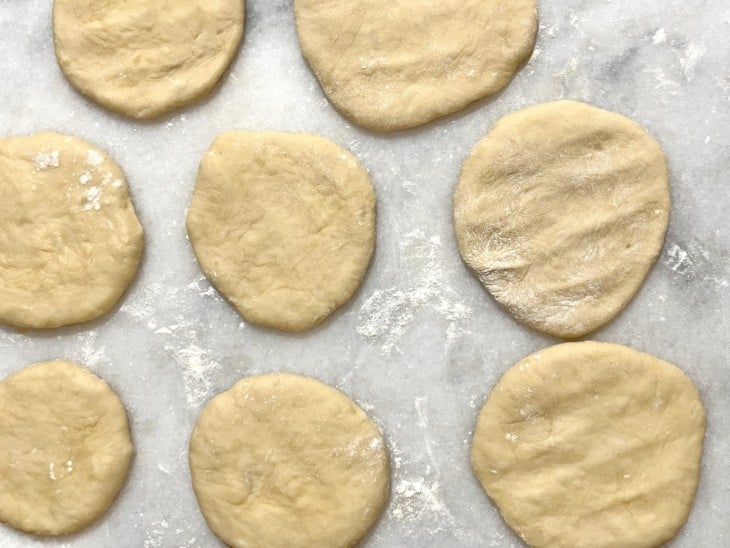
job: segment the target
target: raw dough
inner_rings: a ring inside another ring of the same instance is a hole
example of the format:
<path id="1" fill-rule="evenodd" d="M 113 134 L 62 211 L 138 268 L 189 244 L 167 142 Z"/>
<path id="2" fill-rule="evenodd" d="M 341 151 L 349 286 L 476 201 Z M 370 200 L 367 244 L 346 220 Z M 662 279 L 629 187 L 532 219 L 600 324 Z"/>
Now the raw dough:
<path id="1" fill-rule="evenodd" d="M 232 303 L 248 321 L 275 328 L 297 331 L 313 327 L 350 299 L 362 280 L 373 252 L 375 236 L 375 194 L 366 171 L 351 154 L 328 140 L 316 136 L 293 134 L 227 132 L 216 139 L 202 161 L 187 222 L 188 231 L 197 257 L 207 277 Z"/>
<path id="2" fill-rule="evenodd" d="M 639 125 L 622 116 L 577 102 L 562 101 L 532 107 L 504 117 L 475 147 L 464 166 L 454 199 L 455 228 L 462 257 L 498 302 L 523 323 L 539 331 L 561 338 L 576 338 L 593 331 L 614 318 L 635 295 L 660 252 L 667 228 L 670 206 L 668 171 L 660 146 Z"/>
<path id="3" fill-rule="evenodd" d="M 125 482 L 133 452 L 125 410 L 117 395 L 106 383 L 78 365 L 64 361 L 53 361 L 30 366 L 6 378 L 0 385 L 0 501 L 0 520 L 15 528 L 31 534 L 56 535 L 73 533 L 89 525 L 105 513 Z"/>
<path id="4" fill-rule="evenodd" d="M 212 400 L 201 413 L 190 440 L 190 464 L 195 492 L 209 526 L 224 542 L 235 548 L 332 548 L 353 546 L 375 523 L 387 501 L 389 488 L 389 463 L 382 435 L 363 410 L 337 390 L 318 381 L 292 374 L 271 374 L 244 379 Z"/>
<path id="5" fill-rule="evenodd" d="M 471 455 L 473 468 L 485 490 L 498 506 L 506 522 L 531 546 L 577 548 L 656 547 L 673 538 L 687 519 L 696 493 L 705 428 L 705 411 L 694 384 L 675 366 L 627 347 L 606 343 L 583 342 L 562 344 L 531 355 L 511 368 L 497 384 L 483 407 L 476 426 Z"/>
<path id="6" fill-rule="evenodd" d="M 149 119 L 197 101 L 211 91 L 235 56 L 242 38 L 244 23 L 244 0 L 188 0 L 184 1 L 152 0 L 53 0 L 53 24 L 55 51 L 60 66 L 72 85 L 89 98 L 114 111 L 134 118 Z"/>
<path id="7" fill-rule="evenodd" d="M 537 0 L 398 0 L 353 0 L 337 2 L 329 0 L 294 0 L 299 41 L 303 55 L 311 66 L 325 93 L 337 109 L 356 123 L 377 130 L 388 131 L 416 126 L 462 109 L 471 103 L 501 90 L 531 55 L 537 32 Z"/>
<path id="8" fill-rule="evenodd" d="M 103 151 L 79 139 L 54 133 L 44 133 L 26 137 L 0 139 L 0 321 L 21 327 L 50 328 L 94 319 L 108 312 L 120 298 L 136 273 L 143 249 L 143 232 L 134 211 L 122 170 Z"/>

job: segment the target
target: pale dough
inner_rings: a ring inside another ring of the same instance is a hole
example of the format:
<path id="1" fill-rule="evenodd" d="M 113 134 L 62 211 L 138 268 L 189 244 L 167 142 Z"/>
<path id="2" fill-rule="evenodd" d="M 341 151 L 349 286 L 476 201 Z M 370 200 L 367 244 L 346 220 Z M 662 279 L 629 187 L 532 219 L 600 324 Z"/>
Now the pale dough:
<path id="1" fill-rule="evenodd" d="M 375 523 L 387 501 L 389 489 L 389 463 L 383 437 L 364 411 L 339 391 L 318 381 L 293 374 L 271 374 L 244 379 L 212 400 L 201 413 L 190 440 L 190 463 L 194 489 L 208 525 L 224 542 L 235 548 L 333 548 L 353 546 Z"/>
<path id="2" fill-rule="evenodd" d="M 79 139 L 54 133 L 44 133 L 26 137 L 0 139 L 0 321 L 20 327 L 49 328 L 91 320 L 110 311 L 136 274 L 143 250 L 143 231 L 135 214 L 122 170 L 103 151 Z"/>
<path id="3" fill-rule="evenodd" d="M 205 96 L 218 82 L 239 48 L 244 28 L 244 0 L 181 0 L 53 0 L 53 24 L 55 51 L 60 66 L 72 85 L 89 98 L 114 111 L 134 118 L 149 119 L 189 104 Z"/>
<path id="4" fill-rule="evenodd" d="M 106 383 L 78 365 L 64 361 L 53 361 L 30 366 L 6 378 L 0 385 L 0 521 L 28 533 L 43 535 L 57 535 L 73 533 L 89 525 L 105 513 L 125 482 L 133 452 L 125 409 L 115 392 Z"/>
<path id="5" fill-rule="evenodd" d="M 297 331 L 313 327 L 350 299 L 362 280 L 373 252 L 375 237 L 375 194 L 366 171 L 352 155 L 337 145 L 321 137 L 295 134 L 227 132 L 216 139 L 202 160 L 187 221 L 188 232 L 197 257 L 207 277 L 249 322 L 276 328 Z"/>
<path id="6" fill-rule="evenodd" d="M 504 375 L 487 399 L 476 423 L 471 456 L 473 468 L 484 489 L 497 505 L 507 523 L 531 546 L 557 548 L 635 548 L 659 546 L 675 536 L 687 519 L 697 490 L 705 427 L 705 411 L 694 384 L 675 366 L 627 347 L 606 343 L 582 342 L 554 346 L 523 359 Z"/>
<path id="7" fill-rule="evenodd" d="M 536 0 L 400 0 L 396 2 L 389 0 L 295 0 L 294 7 L 301 50 L 328 97 L 337 109 L 354 122 L 376 130 L 389 131 L 416 126 L 457 111 L 478 100 L 501 90 L 531 55 L 536 37 L 538 17 Z"/>
<path id="8" fill-rule="evenodd" d="M 454 220 L 461 255 L 495 299 L 518 320 L 539 331 L 561 338 L 576 338 L 596 330 L 616 316 L 637 292 L 660 252 L 668 224 L 670 208 L 669 178 L 665 158 L 658 144 L 642 127 L 625 117 L 577 102 L 563 101 L 532 107 L 509 115 L 499 121 L 466 160 L 454 198 Z"/>

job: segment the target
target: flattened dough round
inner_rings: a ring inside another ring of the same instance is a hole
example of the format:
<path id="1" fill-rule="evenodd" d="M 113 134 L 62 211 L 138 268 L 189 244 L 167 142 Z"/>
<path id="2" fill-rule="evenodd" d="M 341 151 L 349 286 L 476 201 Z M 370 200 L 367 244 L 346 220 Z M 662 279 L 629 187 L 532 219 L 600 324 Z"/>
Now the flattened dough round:
<path id="1" fill-rule="evenodd" d="M 187 221 L 188 232 L 197 257 L 207 277 L 249 322 L 285 330 L 298 331 L 314 327 L 350 299 L 364 276 L 373 253 L 375 237 L 375 194 L 367 173 L 353 155 L 322 137 L 297 134 L 228 132 L 220 135 L 211 146 L 201 163 L 194 194 Z"/>
<path id="2" fill-rule="evenodd" d="M 454 200 L 455 227 L 461 256 L 496 300 L 521 322 L 539 331 L 561 338 L 576 338 L 591 332 L 613 319 L 636 294 L 660 252 L 668 224 L 670 205 L 669 180 L 665 158 L 658 144 L 641 126 L 622 116 L 581 103 L 562 101 L 528 108 L 502 118 L 476 147 L 465 162 Z"/>
<path id="3" fill-rule="evenodd" d="M 124 406 L 109 385 L 82 367 L 66 361 L 53 361 L 30 366 L 6 378 L 0 385 L 0 501 L 0 521 L 27 533 L 43 535 L 57 535 L 73 533 L 89 525 L 105 513 L 125 482 L 133 452 Z"/>
<path id="4" fill-rule="evenodd" d="M 301 50 L 329 99 L 339 111 L 356 123 L 375 130 L 388 131 L 413 127 L 454 112 L 505 87 L 515 73 L 530 57 L 537 36 L 537 0 L 398 0 L 352 0 L 339 2 L 328 0 L 295 0 L 294 5 Z"/>
<path id="5" fill-rule="evenodd" d="M 225 543 L 235 548 L 332 548 L 353 546 L 375 523 L 387 501 L 389 488 L 389 463 L 384 441 L 378 429 L 363 410 L 339 391 L 316 380 L 292 374 L 269 374 L 245 379 L 211 400 L 199 417 L 190 441 L 190 463 L 194 489 L 208 525 Z"/>
<path id="6" fill-rule="evenodd" d="M 0 322 L 27 328 L 51 328 L 91 320 L 108 312 L 120 298 L 136 274 L 143 250 L 143 232 L 134 211 L 124 176 L 118 165 L 99 149 L 79 139 L 54 133 L 43 133 L 27 137 L 0 139 Z"/>
<path id="7" fill-rule="evenodd" d="M 94 101 L 118 113 L 138 119 L 149 119 L 194 102 L 210 92 L 229 65 L 240 45 L 244 24 L 244 0 L 187 0 L 183 1 L 155 0 L 54 0 L 53 23 L 55 51 L 60 67 L 75 88 Z"/>
<path id="8" fill-rule="evenodd" d="M 621 345 L 590 342 L 555 345 L 520 361 L 505 374 L 489 396 L 477 420 L 471 455 L 472 466 L 481 484 L 498 507 L 507 523 L 531 546 L 577 548 L 658 547 L 675 536 L 688 517 L 697 489 L 705 426 L 705 411 L 694 384 L 674 365 Z"/>

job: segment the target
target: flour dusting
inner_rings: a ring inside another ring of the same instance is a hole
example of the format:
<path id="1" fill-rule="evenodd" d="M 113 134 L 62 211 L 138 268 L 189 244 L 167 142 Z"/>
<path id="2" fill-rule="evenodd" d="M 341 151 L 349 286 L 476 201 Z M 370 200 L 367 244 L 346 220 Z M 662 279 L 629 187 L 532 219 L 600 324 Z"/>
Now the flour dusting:
<path id="1" fill-rule="evenodd" d="M 680 56 L 680 60 L 679 60 L 682 71 L 687 81 L 690 82 L 694 79 L 696 66 L 706 53 L 706 49 L 704 45 L 695 43 L 690 43 L 687 47 L 684 53 L 684 56 Z"/>
<path id="2" fill-rule="evenodd" d="M 441 255 L 442 244 L 438 236 L 427 238 L 422 230 L 416 230 L 404 236 L 401 245 L 401 255 L 413 257 L 421 269 L 413 283 L 374 291 L 361 307 L 357 331 L 361 336 L 380 342 L 382 355 L 389 355 L 400 351 L 398 344 L 400 340 L 410 328 L 420 311 L 429 311 L 435 313 L 447 323 L 446 334 L 448 341 L 452 342 L 468 332 L 465 327 L 466 321 L 470 317 L 472 310 L 458 295 L 451 286 L 450 274 L 443 267 L 444 261 Z"/>
<path id="3" fill-rule="evenodd" d="M 92 149 L 88 149 L 87 154 L 86 163 L 92 167 L 96 167 L 102 164 L 104 161 L 103 155 Z"/>
<path id="4" fill-rule="evenodd" d="M 53 151 L 39 153 L 34 156 L 33 161 L 37 169 L 42 170 L 46 170 L 59 167 L 60 163 L 60 153 L 57 149 Z"/>
<path id="5" fill-rule="evenodd" d="M 212 383 L 210 376 L 211 372 L 220 369 L 221 365 L 210 356 L 207 351 L 194 342 L 195 336 L 190 332 L 194 341 L 181 348 L 166 344 L 165 349 L 173 354 L 175 360 L 182 369 L 184 386 L 188 406 L 192 409 L 197 409 L 207 400 L 211 393 Z"/>

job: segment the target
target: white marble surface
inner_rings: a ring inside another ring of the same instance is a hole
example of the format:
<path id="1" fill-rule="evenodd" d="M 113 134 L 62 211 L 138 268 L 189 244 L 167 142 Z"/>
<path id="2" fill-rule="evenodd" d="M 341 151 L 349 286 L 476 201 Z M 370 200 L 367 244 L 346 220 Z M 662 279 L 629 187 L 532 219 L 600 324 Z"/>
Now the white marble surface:
<path id="1" fill-rule="evenodd" d="M 327 102 L 298 51 L 290 0 L 249 0 L 245 43 L 221 87 L 205 102 L 156 123 L 138 123 L 117 117 L 81 97 L 63 79 L 53 56 L 49 0 L 0 0 L 0 133 L 11 136 L 52 129 L 76 135 L 105 147 L 126 171 L 148 242 L 141 273 L 119 308 L 98 322 L 49 332 L 22 333 L 0 326 L 0 376 L 41 360 L 64 357 L 84 363 L 114 386 L 129 407 L 137 453 L 128 482 L 111 511 L 96 525 L 73 538 L 36 540 L 0 526 L 0 546 L 145 547 L 219 546 L 200 515 L 190 486 L 186 446 L 193 422 L 206 399 L 245 375 L 286 369 L 321 378 L 360 401 L 383 426 L 394 460 L 392 503 L 365 545 L 369 547 L 521 546 L 474 480 L 467 460 L 471 430 L 482 400 L 501 374 L 520 357 L 554 342 L 518 325 L 491 300 L 459 260 L 451 222 L 451 197 L 461 164 L 471 148 L 501 115 L 528 105 L 563 98 L 584 100 L 639 120 L 662 143 L 670 163 L 674 205 L 666 247 L 650 278 L 626 311 L 593 338 L 627 344 L 679 364 L 698 385 L 708 410 L 709 421 L 699 494 L 689 522 L 672 546 L 691 548 L 730 546 L 730 460 L 730 404 L 728 372 L 730 277 L 727 173 L 730 169 L 730 7 L 726 0 L 604 0 L 541 1 L 541 27 L 535 56 L 503 93 L 462 113 L 416 130 L 387 136 L 361 131 L 339 116 Z M 199 159 L 217 133 L 232 128 L 315 132 L 350 148 L 371 172 L 379 197 L 378 242 L 374 263 L 354 300 L 321 328 L 296 336 L 248 326 L 202 279 L 183 228 Z"/>

